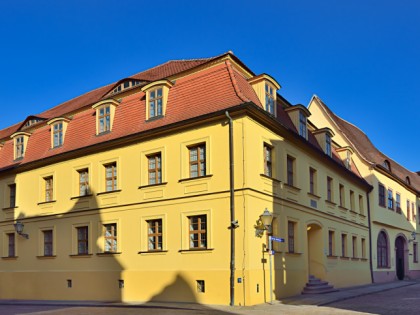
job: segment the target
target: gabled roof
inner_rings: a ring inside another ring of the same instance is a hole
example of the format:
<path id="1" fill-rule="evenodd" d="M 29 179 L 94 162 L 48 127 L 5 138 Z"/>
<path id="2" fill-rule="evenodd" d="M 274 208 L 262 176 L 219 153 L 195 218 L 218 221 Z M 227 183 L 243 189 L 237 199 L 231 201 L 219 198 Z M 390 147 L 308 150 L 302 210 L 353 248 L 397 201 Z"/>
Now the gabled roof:
<path id="1" fill-rule="evenodd" d="M 373 144 L 365 133 L 357 127 L 341 118 L 334 113 L 318 96 L 314 95 L 313 97 L 330 118 L 336 126 L 353 146 L 356 151 L 368 162 L 375 165 L 382 165 L 385 160 L 389 160 L 391 167 L 391 174 L 396 176 L 404 183 L 407 176 L 410 178 L 411 184 L 417 191 L 420 191 L 420 176 L 414 172 L 408 170 L 387 156 L 378 149 Z"/>

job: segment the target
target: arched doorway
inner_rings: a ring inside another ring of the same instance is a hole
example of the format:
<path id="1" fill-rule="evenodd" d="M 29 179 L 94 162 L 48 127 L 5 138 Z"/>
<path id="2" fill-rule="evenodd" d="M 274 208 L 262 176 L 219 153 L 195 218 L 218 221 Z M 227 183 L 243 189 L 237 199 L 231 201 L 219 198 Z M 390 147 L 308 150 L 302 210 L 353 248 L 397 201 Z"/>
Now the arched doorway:
<path id="1" fill-rule="evenodd" d="M 399 280 L 403 280 L 405 276 L 405 239 L 401 236 L 400 236 L 396 238 L 395 242 L 395 246 L 396 252 L 395 254 L 396 258 L 396 275 L 398 279 Z"/>
<path id="2" fill-rule="evenodd" d="M 307 234 L 308 256 L 308 269 L 309 275 L 312 275 L 320 279 L 325 279 L 325 272 L 323 246 L 324 243 L 322 233 L 322 227 L 316 224 L 309 224 L 307 227 Z"/>

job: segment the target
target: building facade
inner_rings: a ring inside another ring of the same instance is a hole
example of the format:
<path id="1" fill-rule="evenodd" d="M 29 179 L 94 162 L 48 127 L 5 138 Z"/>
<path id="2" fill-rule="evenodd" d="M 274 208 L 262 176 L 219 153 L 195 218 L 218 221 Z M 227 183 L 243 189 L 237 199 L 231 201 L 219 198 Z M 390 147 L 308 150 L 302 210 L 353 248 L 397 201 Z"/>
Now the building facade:
<path id="1" fill-rule="evenodd" d="M 335 135 L 333 139 L 339 147 L 346 147 L 351 149 L 351 159 L 363 177 L 372 185 L 373 189 L 369 196 L 369 201 L 371 212 L 371 229 L 372 265 L 374 281 L 379 282 L 416 278 L 420 277 L 420 266 L 418 258 L 418 235 L 420 207 L 419 203 L 420 179 L 419 175 L 406 169 L 379 151 L 361 130 L 334 114 L 319 97 L 314 96 L 309 104 L 309 108 L 313 114 L 313 120 L 316 124 L 330 128 L 334 131 Z"/>
<path id="2" fill-rule="evenodd" d="M 87 93 L 39 114 L 29 116 L 20 123 L 0 131 L 0 182 L 2 210 L 0 214 L 1 257 L 0 264 L 0 299 L 106 300 L 119 301 L 177 301 L 216 304 L 251 305 L 301 293 L 311 276 L 328 282 L 337 288 L 372 282 L 370 226 L 376 221 L 370 217 L 371 190 L 376 184 L 367 180 L 356 162 L 348 164 L 347 153 L 356 150 L 334 140 L 340 133 L 332 127 L 308 121 L 312 111 L 301 105 L 292 105 L 279 94 L 280 86 L 275 79 L 266 74 L 257 75 L 230 52 L 213 58 L 171 61 Z M 259 215 L 267 208 L 273 215 L 271 230 L 263 232 Z M 273 243 L 273 252 L 268 251 L 268 234 L 285 241 Z M 400 196 L 418 203 L 418 194 Z M 407 220 L 407 230 L 415 223 Z"/>

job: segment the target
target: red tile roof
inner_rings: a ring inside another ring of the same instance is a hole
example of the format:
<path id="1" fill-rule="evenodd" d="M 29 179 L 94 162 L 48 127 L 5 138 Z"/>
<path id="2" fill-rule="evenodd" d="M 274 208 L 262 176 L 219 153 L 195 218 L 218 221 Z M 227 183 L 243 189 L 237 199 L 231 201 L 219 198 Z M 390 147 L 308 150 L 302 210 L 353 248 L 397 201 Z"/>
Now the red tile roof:
<path id="1" fill-rule="evenodd" d="M 410 178 L 411 184 L 417 191 L 420 191 L 420 176 L 416 173 L 408 170 L 384 154 L 374 146 L 366 134 L 354 125 L 344 120 L 332 112 L 332 111 L 318 96 L 314 96 L 330 117 L 352 145 L 368 162 L 378 165 L 382 165 L 385 160 L 389 161 L 391 165 L 391 173 L 404 182 L 407 176 Z"/>

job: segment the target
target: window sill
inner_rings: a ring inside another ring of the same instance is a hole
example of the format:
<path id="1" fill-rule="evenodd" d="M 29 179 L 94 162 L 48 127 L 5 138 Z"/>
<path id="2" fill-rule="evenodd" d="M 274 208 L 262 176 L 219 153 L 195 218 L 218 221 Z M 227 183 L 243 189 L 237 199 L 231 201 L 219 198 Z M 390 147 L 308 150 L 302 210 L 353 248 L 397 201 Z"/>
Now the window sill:
<path id="1" fill-rule="evenodd" d="M 92 254 L 70 254 L 72 255 L 68 255 L 72 258 L 88 258 L 92 257 Z"/>
<path id="2" fill-rule="evenodd" d="M 343 260 L 350 260 L 350 257 L 346 256 L 340 256 L 340 259 Z"/>
<path id="3" fill-rule="evenodd" d="M 321 197 L 315 194 L 308 192 L 307 195 L 312 198 L 319 199 L 317 200 L 321 199 Z"/>
<path id="4" fill-rule="evenodd" d="M 164 186 L 168 183 L 166 182 L 161 182 L 163 183 L 152 184 L 139 186 L 138 189 L 142 189 L 151 187 Z"/>
<path id="5" fill-rule="evenodd" d="M 46 201 L 37 203 L 37 205 L 41 205 L 55 203 L 56 201 L 57 200 L 53 200 L 49 201 Z"/>
<path id="6" fill-rule="evenodd" d="M 356 257 L 354 257 L 350 259 L 352 260 L 350 261 L 359 261 L 360 259 Z"/>
<path id="7" fill-rule="evenodd" d="M 377 269 L 384 270 L 389 270 L 392 268 L 389 266 L 383 267 L 379 267 L 378 265 Z"/>
<path id="8" fill-rule="evenodd" d="M 303 253 L 295 252 L 286 252 L 285 254 L 288 256 L 301 256 L 302 254 Z"/>
<path id="9" fill-rule="evenodd" d="M 121 189 L 117 189 L 117 190 L 108 191 L 102 192 L 100 192 L 96 194 L 97 196 L 101 195 L 110 194 L 114 193 L 121 192 Z"/>
<path id="10" fill-rule="evenodd" d="M 278 183 L 281 183 L 281 181 L 273 177 L 269 176 L 265 174 L 260 174 L 261 177 L 271 180 Z"/>
<path id="11" fill-rule="evenodd" d="M 91 197 L 94 195 L 92 194 L 85 194 L 87 195 L 82 195 L 71 197 L 70 200 L 79 199 Z"/>
<path id="12" fill-rule="evenodd" d="M 296 192 L 300 192 L 301 190 L 301 189 L 295 186 L 291 185 L 287 183 L 284 183 L 284 185 L 285 187 L 296 191 Z"/>
<path id="13" fill-rule="evenodd" d="M 108 134 L 112 133 L 111 132 L 111 130 L 106 130 L 108 131 L 104 131 L 100 133 L 97 133 L 96 136 L 100 136 Z"/>
<path id="14" fill-rule="evenodd" d="M 114 256 L 119 255 L 122 253 L 120 252 L 101 252 L 103 253 L 98 253 L 95 255 L 102 257 L 110 257 Z"/>
<path id="15" fill-rule="evenodd" d="M 144 122 L 150 122 L 160 119 L 164 117 L 164 115 L 155 115 L 157 116 L 150 117 Z"/>
<path id="16" fill-rule="evenodd" d="M 183 179 L 179 179 L 181 180 L 177 181 L 181 183 L 182 182 L 196 180 L 201 179 L 210 178 L 214 175 L 209 174 L 211 175 L 200 176 L 196 177 L 192 177 Z"/>
<path id="17" fill-rule="evenodd" d="M 338 206 L 339 209 L 344 211 L 348 211 L 348 209 L 342 206 Z"/>
<path id="18" fill-rule="evenodd" d="M 368 259 L 366 258 L 360 258 L 360 260 L 366 262 L 364 261 L 368 261 Z"/>
<path id="19" fill-rule="evenodd" d="M 366 215 L 362 214 L 359 213 L 358 215 L 363 218 L 366 218 Z"/>
<path id="20" fill-rule="evenodd" d="M 327 199 L 325 201 L 326 203 L 331 205 L 336 206 L 337 204 L 332 201 L 331 201 Z"/>
<path id="21" fill-rule="evenodd" d="M 184 250 L 182 249 L 178 251 L 183 254 L 194 253 L 209 253 L 213 251 L 215 249 L 211 248 L 199 248 L 195 249 L 187 249 Z"/>
<path id="22" fill-rule="evenodd" d="M 57 257 L 56 255 L 45 255 L 41 256 L 36 256 L 37 259 L 53 259 Z"/>
<path id="23" fill-rule="evenodd" d="M 24 156 L 20 156 L 22 157 L 19 157 L 15 159 L 14 158 L 14 162 L 20 161 L 23 160 Z"/>
<path id="24" fill-rule="evenodd" d="M 12 210 L 18 208 L 18 206 L 13 206 L 15 207 L 9 207 L 3 208 L 1 209 L 7 211 L 8 210 Z"/>
<path id="25" fill-rule="evenodd" d="M 4 259 L 2 260 L 15 260 L 19 257 L 17 256 L 5 256 L 0 258 Z"/>
<path id="26" fill-rule="evenodd" d="M 356 211 L 352 210 L 350 210 L 350 213 L 354 214 L 354 215 L 358 214 Z"/>
<path id="27" fill-rule="evenodd" d="M 340 256 L 332 255 L 327 255 L 327 258 L 330 259 L 338 259 L 339 257 Z"/>
<path id="28" fill-rule="evenodd" d="M 167 250 L 151 250 L 147 251 L 140 251 L 137 253 L 142 255 L 144 254 L 148 255 L 159 254 L 165 254 L 169 251 Z"/>

